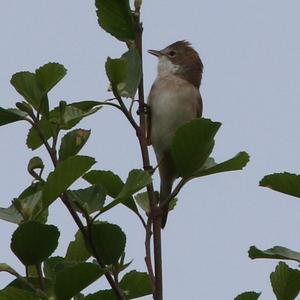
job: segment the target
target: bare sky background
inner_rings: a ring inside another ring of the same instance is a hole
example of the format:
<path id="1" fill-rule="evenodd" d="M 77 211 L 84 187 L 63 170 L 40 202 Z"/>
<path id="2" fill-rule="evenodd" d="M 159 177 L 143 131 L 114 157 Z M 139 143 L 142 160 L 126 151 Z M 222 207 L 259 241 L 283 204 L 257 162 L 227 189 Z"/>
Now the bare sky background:
<path id="1" fill-rule="evenodd" d="M 144 32 L 144 75 L 147 94 L 156 74 L 156 59 L 146 53 L 146 49 L 160 49 L 177 40 L 188 39 L 200 54 L 205 67 L 201 91 L 204 102 L 204 116 L 223 123 L 216 139 L 216 147 L 213 155 L 218 162 L 228 158 L 243 150 L 249 151 L 252 160 L 244 171 L 217 175 L 193 181 L 182 191 L 177 209 L 170 215 L 167 228 L 163 231 L 165 294 L 165 300 L 233 299 L 238 293 L 247 290 L 263 291 L 261 299 L 274 299 L 269 280 L 269 273 L 275 269 L 276 261 L 251 261 L 247 254 L 249 246 L 254 244 L 263 249 L 279 244 L 300 251 L 300 200 L 258 187 L 259 180 L 266 174 L 281 171 L 300 173 L 299 142 L 300 112 L 300 2 L 296 0 L 281 1 L 277 0 L 187 0 L 144 0 L 143 10 Z M 20 98 L 9 82 L 13 73 L 24 70 L 33 70 L 50 61 L 63 63 L 68 70 L 68 76 L 49 94 L 53 106 L 63 99 L 69 102 L 83 100 L 102 100 L 112 96 L 107 91 L 108 82 L 104 70 L 104 64 L 107 56 L 118 57 L 126 50 L 125 46 L 99 28 L 93 1 L 66 0 L 40 1 L 1 0 L 0 5 L 0 106 L 11 107 Z M 130 169 L 142 167 L 139 150 L 134 133 L 120 113 L 111 109 L 105 109 L 81 123 L 80 127 L 92 130 L 92 136 L 82 153 L 96 157 L 98 163 L 95 168 L 112 170 L 125 179 Z M 51 166 L 44 150 L 33 153 L 24 146 L 28 128 L 24 122 L 0 128 L 0 176 L 1 180 L 0 207 L 6 207 L 31 181 L 26 171 L 28 160 L 35 155 L 41 155 L 48 164 L 48 172 Z M 127 235 L 127 260 L 135 259 L 131 267 L 144 271 L 143 231 L 137 218 L 121 206 L 105 216 L 105 219 L 122 227 Z M 61 231 L 60 245 L 55 255 L 64 255 L 68 244 L 77 228 L 63 206 L 58 202 L 51 207 L 49 223 L 57 225 Z M 10 251 L 10 237 L 16 226 L 0 220 L 0 261 L 8 263 L 20 272 L 24 272 L 21 265 Z M 13 278 L 0 272 L 0 288 L 4 287 Z M 95 284 L 87 291 L 95 291 L 99 285 Z"/>

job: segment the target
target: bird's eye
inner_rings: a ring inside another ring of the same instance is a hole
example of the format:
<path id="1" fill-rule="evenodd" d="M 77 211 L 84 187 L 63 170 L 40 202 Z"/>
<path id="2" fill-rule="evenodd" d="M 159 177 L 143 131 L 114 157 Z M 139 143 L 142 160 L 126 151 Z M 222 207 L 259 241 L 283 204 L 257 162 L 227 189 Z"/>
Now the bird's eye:
<path id="1" fill-rule="evenodd" d="M 172 50 L 167 54 L 171 57 L 175 57 L 176 53 L 176 52 Z"/>

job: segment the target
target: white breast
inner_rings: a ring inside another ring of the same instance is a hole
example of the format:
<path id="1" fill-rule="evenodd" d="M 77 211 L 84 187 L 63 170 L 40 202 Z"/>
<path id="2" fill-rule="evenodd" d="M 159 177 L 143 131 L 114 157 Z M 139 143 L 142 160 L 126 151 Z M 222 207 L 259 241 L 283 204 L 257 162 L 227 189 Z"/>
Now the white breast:
<path id="1" fill-rule="evenodd" d="M 189 121 L 197 117 L 197 111 L 199 103 L 199 92 L 193 85 L 177 76 L 172 75 L 164 77 L 158 76 L 149 95 L 149 104 L 151 108 L 151 140 L 157 156 L 161 158 L 164 152 L 170 149 L 172 138 L 177 128 Z"/>
<path id="2" fill-rule="evenodd" d="M 158 71 L 158 76 L 163 77 L 169 75 L 175 74 L 176 70 L 177 72 L 179 68 L 179 65 L 176 65 L 171 62 L 166 56 L 161 56 L 159 59 L 157 71 Z"/>

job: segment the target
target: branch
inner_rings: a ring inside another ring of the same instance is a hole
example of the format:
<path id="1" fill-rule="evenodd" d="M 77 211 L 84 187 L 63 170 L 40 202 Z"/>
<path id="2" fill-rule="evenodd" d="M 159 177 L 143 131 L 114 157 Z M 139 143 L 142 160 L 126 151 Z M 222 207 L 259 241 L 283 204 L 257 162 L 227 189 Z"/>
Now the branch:
<path id="1" fill-rule="evenodd" d="M 155 289 L 155 276 L 153 270 L 151 258 L 151 241 L 152 233 L 151 229 L 152 225 L 152 221 L 150 217 L 148 217 L 146 228 L 145 247 L 145 261 L 148 272 L 152 285 L 153 292 Z"/>
<path id="2" fill-rule="evenodd" d="M 38 125 L 38 119 L 33 116 L 33 121 L 29 119 L 26 119 L 26 121 L 28 121 L 37 132 L 39 136 L 47 150 L 49 154 L 53 164 L 56 168 L 57 163 L 56 150 L 55 153 L 54 153 L 52 148 L 50 146 L 47 140 L 44 136 L 39 126 Z"/>
<path id="3" fill-rule="evenodd" d="M 127 119 L 135 130 L 138 135 L 138 133 L 140 128 L 139 128 L 138 124 L 137 124 L 127 108 L 124 103 L 121 97 L 118 93 L 116 89 L 113 88 L 113 92 L 115 96 L 119 103 L 121 110 Z"/>
<path id="4" fill-rule="evenodd" d="M 154 190 L 153 185 L 151 182 L 147 187 L 147 191 L 149 199 L 150 207 L 150 217 L 152 218 L 153 228 L 154 252 L 155 276 L 155 281 L 154 300 L 163 300 L 163 289 L 162 266 L 161 224 L 162 209 L 157 205 L 158 202 Z M 138 88 L 139 107 L 140 115 L 139 113 L 140 125 L 137 134 L 139 140 L 140 146 L 143 162 L 143 166 L 144 170 L 149 172 L 152 168 L 150 164 L 149 154 L 147 146 L 146 131 L 146 114 L 144 109 L 145 105 L 144 95 L 143 74 Z M 143 27 L 140 21 L 140 14 L 136 13 L 135 17 L 136 25 L 136 46 L 139 53 L 142 61 L 142 39 Z"/>
<path id="5" fill-rule="evenodd" d="M 162 209 L 168 206 L 171 200 L 176 197 L 183 187 L 189 180 L 190 179 L 186 179 L 182 178 L 176 186 L 172 192 L 165 200 L 160 203 L 160 206 Z"/>
<path id="6" fill-rule="evenodd" d="M 106 267 L 102 260 L 100 255 L 98 254 L 94 243 L 91 235 L 89 223 L 88 224 L 88 230 L 86 230 L 86 229 L 75 210 L 74 210 L 68 195 L 65 191 L 61 197 L 62 202 L 63 202 L 69 211 L 74 220 L 81 232 L 86 242 L 90 245 L 93 255 L 101 267 L 104 268 Z M 104 275 L 108 281 L 114 291 L 116 295 L 119 300 L 126 300 L 126 299 L 123 292 L 119 286 L 114 280 L 110 273 L 107 271 Z"/>
<path id="7" fill-rule="evenodd" d="M 103 102 L 99 102 L 99 105 L 105 105 L 114 107 L 122 111 L 122 108 L 118 105 L 113 103 L 109 103 L 105 101 Z M 112 99 L 107 100 L 109 101 Z"/>
<path id="8" fill-rule="evenodd" d="M 96 259 L 99 265 L 103 268 L 106 267 L 97 251 L 92 239 L 91 235 L 87 232 L 85 227 L 72 205 L 68 195 L 65 191 L 60 197 L 62 201 L 67 208 L 82 234 L 86 242 L 90 245 L 93 255 Z M 44 136 L 39 127 L 37 123 L 37 119 L 33 121 L 28 120 L 37 131 L 50 156 L 54 166 L 56 168 L 58 161 L 57 156 L 57 152 L 55 148 L 51 148 L 47 140 Z M 104 274 L 116 295 L 119 300 L 127 300 L 122 290 L 114 280 L 111 274 L 108 271 Z"/>
<path id="9" fill-rule="evenodd" d="M 147 228 L 147 225 L 144 219 L 140 213 L 139 211 L 136 213 L 142 224 L 146 231 Z"/>

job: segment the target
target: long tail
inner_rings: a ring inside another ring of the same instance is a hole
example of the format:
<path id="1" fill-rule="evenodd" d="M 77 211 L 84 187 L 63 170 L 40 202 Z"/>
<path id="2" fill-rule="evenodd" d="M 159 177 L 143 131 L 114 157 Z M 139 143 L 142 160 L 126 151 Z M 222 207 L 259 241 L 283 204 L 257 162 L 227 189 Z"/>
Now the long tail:
<path id="1" fill-rule="evenodd" d="M 160 202 L 163 202 L 170 194 L 172 190 L 173 183 L 176 178 L 176 171 L 173 160 L 171 154 L 172 153 L 166 153 L 163 158 L 159 165 L 159 169 L 161 181 L 160 188 Z M 164 228 L 166 224 L 168 215 L 169 207 L 167 207 L 169 206 L 165 207 L 163 212 L 161 224 L 161 227 Z"/>
<path id="2" fill-rule="evenodd" d="M 162 179 L 160 190 L 160 200 L 161 202 L 169 196 L 172 190 L 173 180 L 167 180 L 169 181 L 163 180 Z M 163 212 L 161 222 L 161 227 L 164 228 L 166 224 L 169 210 L 169 208 L 167 205 L 163 210 Z"/>

